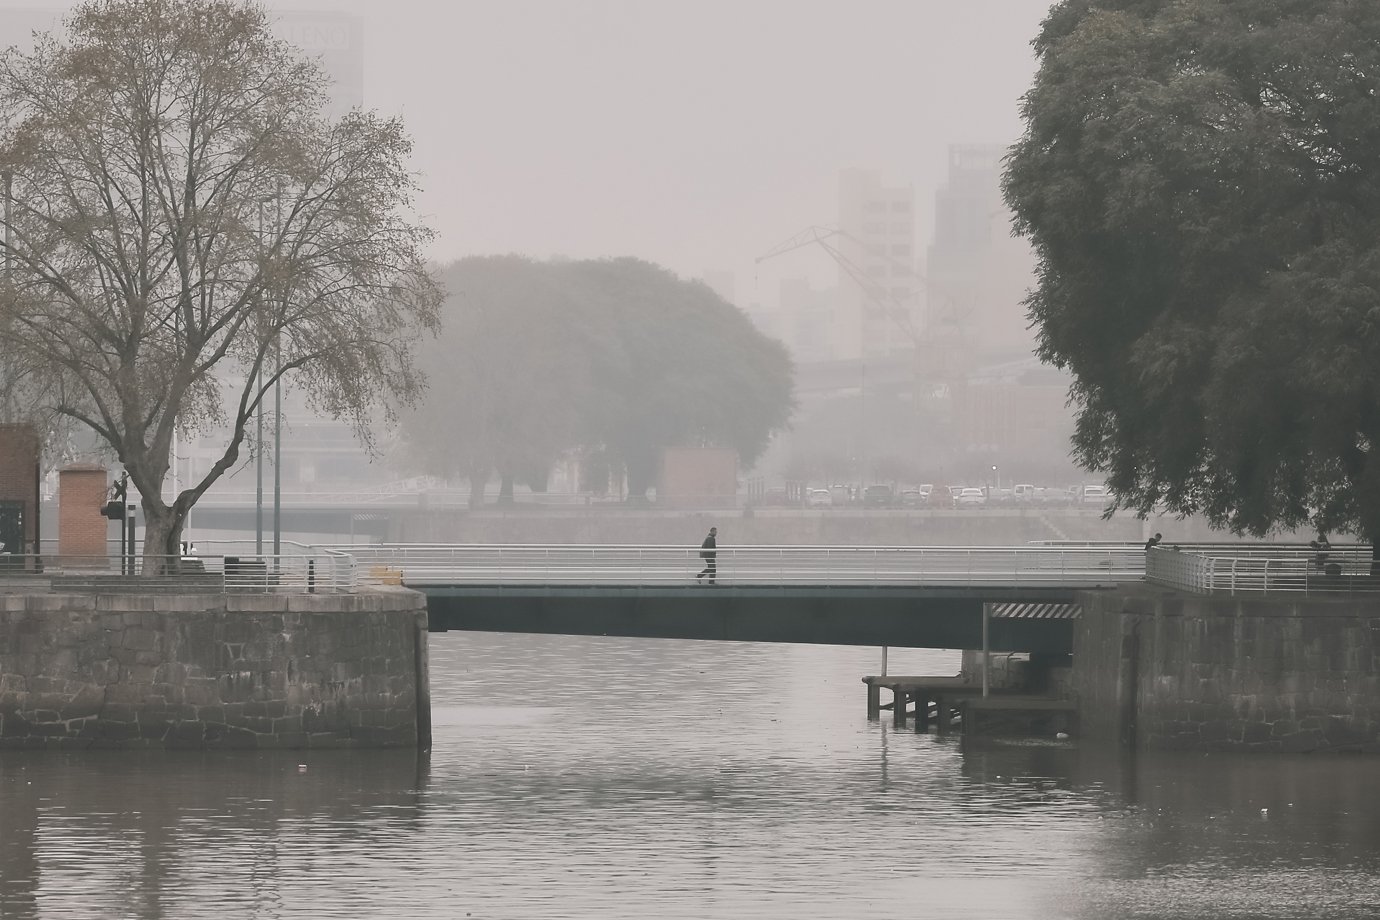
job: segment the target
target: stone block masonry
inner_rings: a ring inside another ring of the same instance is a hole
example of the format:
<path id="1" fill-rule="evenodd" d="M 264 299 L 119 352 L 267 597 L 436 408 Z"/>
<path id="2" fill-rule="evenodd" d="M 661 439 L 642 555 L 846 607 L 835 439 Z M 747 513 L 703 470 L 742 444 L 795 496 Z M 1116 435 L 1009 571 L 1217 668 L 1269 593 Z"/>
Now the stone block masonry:
<path id="1" fill-rule="evenodd" d="M 401 747 L 429 745 L 429 701 L 426 683 L 426 615 L 424 595 L 403 589 L 381 589 L 349 595 L 0 595 L 0 748 L 236 748 Z"/>
<path id="2" fill-rule="evenodd" d="M 1083 616 L 1075 628 L 1073 683 L 1082 734 L 1140 748 L 1164 750 L 1286 752 L 1335 751 L 1380 753 L 1380 599 L 1312 597 L 1254 598 L 1206 597 L 1145 586 L 1082 595 Z"/>

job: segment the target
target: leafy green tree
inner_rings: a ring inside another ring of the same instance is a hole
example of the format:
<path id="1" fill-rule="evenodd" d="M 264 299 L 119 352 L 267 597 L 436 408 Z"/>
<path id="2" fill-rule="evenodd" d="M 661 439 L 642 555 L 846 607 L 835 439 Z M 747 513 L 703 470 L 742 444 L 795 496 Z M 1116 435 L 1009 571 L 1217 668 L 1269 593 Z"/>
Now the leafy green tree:
<path id="1" fill-rule="evenodd" d="M 538 479 L 560 454 L 580 442 L 589 406 L 595 404 L 590 356 L 596 345 L 592 321 L 570 308 L 570 294 L 563 288 L 558 266 L 517 256 L 465 258 L 449 266 L 440 275 L 450 294 L 443 308 L 443 333 L 423 347 L 419 361 L 430 382 L 428 394 L 402 424 L 414 460 L 435 475 L 463 475 L 471 485 L 470 505 L 477 507 L 492 473 L 499 473 L 505 495 L 510 497 L 513 481 L 524 473 Z"/>
<path id="2" fill-rule="evenodd" d="M 793 370 L 786 348 L 757 330 L 745 314 L 700 282 L 686 282 L 665 269 L 635 258 L 568 263 L 564 268 L 584 316 L 601 317 L 606 330 L 595 366 L 601 404 L 592 415 L 587 444 L 609 448 L 624 463 L 630 499 L 642 499 L 655 480 L 662 449 L 671 446 L 715 446 L 736 448 L 743 466 L 750 467 L 766 448 L 773 432 L 785 427 L 792 411 Z"/>
<path id="3" fill-rule="evenodd" d="M 1074 446 L 1080 463 L 1103 473 L 1123 506 L 1146 512 L 1158 501 L 1181 513 L 1202 512 L 1215 524 L 1254 534 L 1307 523 L 1380 541 L 1380 45 L 1380 4 L 1338 0 L 1065 0 L 1053 8 L 1035 44 L 1041 67 L 1022 107 L 1027 131 L 1009 154 L 1004 193 L 1039 257 L 1039 281 L 1028 302 L 1043 358 L 1073 371 L 1078 415 Z"/>
<path id="4" fill-rule="evenodd" d="M 490 474 L 497 471 L 508 489 L 515 478 L 534 480 L 562 453 L 573 449 L 627 474 L 630 498 L 642 497 L 654 482 L 662 449 L 669 446 L 730 446 L 749 464 L 764 450 L 773 431 L 785 425 L 791 409 L 791 367 L 783 346 L 758 333 L 744 314 L 701 284 L 687 282 L 654 265 L 634 259 L 542 263 L 516 256 L 465 258 L 441 274 L 450 293 L 443 334 L 425 352 L 423 362 L 433 384 L 426 400 L 404 424 L 413 454 L 433 472 L 467 476 L 475 504 Z"/>
<path id="5" fill-rule="evenodd" d="M 90 0 L 71 12 L 60 35 L 39 37 L 32 53 L 11 49 L 0 56 L 0 167 L 4 180 L 0 336 L 6 372 L 25 380 L 23 392 L 40 395 L 45 411 L 88 427 L 110 446 L 139 490 L 146 527 L 146 571 L 177 554 L 186 514 L 209 486 L 236 463 L 250 418 L 280 378 L 303 388 L 315 409 L 352 420 L 361 434 L 386 396 L 407 403 L 421 388 L 410 356 L 418 331 L 433 326 L 440 295 L 421 258 L 431 234 L 411 219 L 410 143 L 400 122 L 360 111 L 327 120 L 323 70 L 274 37 L 262 8 L 230 0 Z M 162 496 L 174 434 L 224 422 L 231 430 L 222 453 L 205 476 L 168 501 Z"/>

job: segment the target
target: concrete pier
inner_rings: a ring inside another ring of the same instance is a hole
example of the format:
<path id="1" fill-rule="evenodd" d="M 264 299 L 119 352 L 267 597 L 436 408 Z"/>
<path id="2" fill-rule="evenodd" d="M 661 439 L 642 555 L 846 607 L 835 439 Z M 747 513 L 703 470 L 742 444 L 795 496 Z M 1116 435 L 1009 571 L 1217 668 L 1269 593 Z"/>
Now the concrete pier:
<path id="1" fill-rule="evenodd" d="M 403 588 L 382 588 L 350 594 L 85 594 L 41 593 L 0 595 L 0 748 L 278 748 L 430 746 L 430 720 L 426 665 L 427 622 L 424 596 Z"/>
<path id="2" fill-rule="evenodd" d="M 1380 752 L 1380 602 L 1372 597 L 1305 596 L 1301 593 L 1251 597 L 1207 596 L 1138 585 L 1111 592 L 1089 592 L 1081 598 L 1084 613 L 1075 628 L 1073 686 L 1083 736 L 1148 750 L 1303 752 L 1324 751 Z"/>

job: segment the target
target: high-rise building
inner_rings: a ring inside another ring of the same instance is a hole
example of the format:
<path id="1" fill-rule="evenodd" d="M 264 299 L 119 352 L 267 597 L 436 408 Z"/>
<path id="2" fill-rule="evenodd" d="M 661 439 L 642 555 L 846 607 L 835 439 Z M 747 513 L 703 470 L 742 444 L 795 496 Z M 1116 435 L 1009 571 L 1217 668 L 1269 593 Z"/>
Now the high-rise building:
<path id="1" fill-rule="evenodd" d="M 926 326 L 933 340 L 964 356 L 968 369 L 995 362 L 1016 361 L 1030 356 L 1034 347 L 1022 302 L 1032 281 L 1034 260 L 1027 244 L 1011 235 L 1011 215 L 1000 195 L 1000 170 L 1005 148 L 998 145 L 954 145 L 949 150 L 949 172 L 945 185 L 936 192 L 933 240 L 928 249 L 925 271 L 927 293 Z"/>
<path id="2" fill-rule="evenodd" d="M 839 266 L 838 308 L 833 336 L 841 357 L 870 359 L 914 351 L 921 331 L 920 280 L 916 271 L 914 191 L 912 186 L 885 186 L 876 170 L 848 169 L 840 173 L 838 227 L 841 232 L 838 247 L 844 263 Z"/>

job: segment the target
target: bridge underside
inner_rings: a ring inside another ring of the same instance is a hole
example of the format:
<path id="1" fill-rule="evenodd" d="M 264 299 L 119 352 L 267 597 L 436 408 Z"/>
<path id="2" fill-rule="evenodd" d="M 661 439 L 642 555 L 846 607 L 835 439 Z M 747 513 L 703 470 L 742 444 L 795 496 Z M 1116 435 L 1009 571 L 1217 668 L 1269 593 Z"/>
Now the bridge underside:
<path id="1" fill-rule="evenodd" d="M 685 639 L 962 649 L 981 649 L 983 602 L 1070 603 L 1074 597 L 1069 588 L 917 587 L 618 586 L 417 585 L 427 595 L 431 632 L 455 630 Z M 1068 654 L 1072 651 L 1072 620 L 992 618 L 989 625 L 989 646 L 993 651 Z"/>

